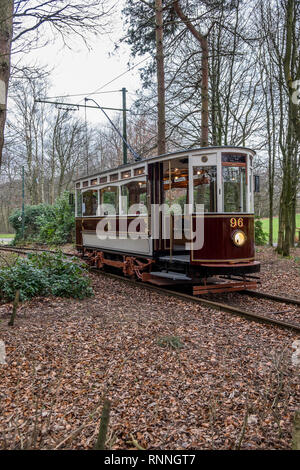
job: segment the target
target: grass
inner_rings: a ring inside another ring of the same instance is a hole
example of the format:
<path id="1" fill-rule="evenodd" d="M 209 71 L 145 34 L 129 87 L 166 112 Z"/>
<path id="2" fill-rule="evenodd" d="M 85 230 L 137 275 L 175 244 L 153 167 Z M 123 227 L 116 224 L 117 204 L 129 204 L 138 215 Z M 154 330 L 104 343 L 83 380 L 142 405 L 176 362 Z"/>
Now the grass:
<path id="1" fill-rule="evenodd" d="M 277 242 L 278 236 L 278 217 L 274 217 L 273 220 L 273 242 Z M 264 231 L 268 234 L 269 234 L 269 219 L 267 218 L 262 218 L 263 228 Z M 299 227 L 300 229 L 300 214 L 297 214 L 296 217 L 296 227 Z M 298 236 L 298 233 L 295 235 Z"/>
<path id="2" fill-rule="evenodd" d="M 183 347 L 183 343 L 182 343 L 180 338 L 176 336 L 164 336 L 166 337 L 162 337 L 158 338 L 157 342 L 159 346 L 174 349 L 179 349 Z"/>
<path id="3" fill-rule="evenodd" d="M 1 234 L 0 232 L 0 240 L 1 238 L 3 239 L 10 238 L 8 239 L 13 238 L 15 237 L 15 234 Z"/>

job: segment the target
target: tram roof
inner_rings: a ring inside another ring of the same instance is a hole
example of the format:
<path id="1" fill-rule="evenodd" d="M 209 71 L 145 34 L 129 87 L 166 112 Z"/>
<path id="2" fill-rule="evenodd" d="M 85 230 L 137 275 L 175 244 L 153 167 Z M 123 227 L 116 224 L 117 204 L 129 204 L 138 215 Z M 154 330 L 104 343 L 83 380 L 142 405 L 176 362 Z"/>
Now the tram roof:
<path id="1" fill-rule="evenodd" d="M 155 156 L 139 160 L 140 161 L 135 161 L 124 164 L 105 170 L 90 174 L 86 174 L 80 177 L 73 180 L 75 182 L 83 180 L 81 179 L 91 178 L 96 176 L 101 175 L 122 169 L 125 169 L 130 167 L 143 165 L 143 163 L 148 162 L 155 160 L 157 161 L 166 159 L 168 157 L 178 155 L 189 154 L 192 152 L 203 151 L 207 151 L 217 149 L 217 150 L 222 149 L 227 150 L 232 149 L 237 150 L 241 150 L 249 152 L 249 151 L 256 155 L 256 153 L 254 150 L 247 147 L 233 146 L 211 146 L 207 147 L 190 148 L 185 150 L 181 150 L 173 152 Z"/>

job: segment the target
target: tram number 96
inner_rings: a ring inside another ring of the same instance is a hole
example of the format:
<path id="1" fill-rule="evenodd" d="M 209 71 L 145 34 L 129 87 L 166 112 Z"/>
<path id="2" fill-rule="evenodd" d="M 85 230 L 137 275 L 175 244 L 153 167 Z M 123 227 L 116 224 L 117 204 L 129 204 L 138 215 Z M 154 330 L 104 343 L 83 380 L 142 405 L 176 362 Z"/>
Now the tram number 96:
<path id="1" fill-rule="evenodd" d="M 230 221 L 230 227 L 233 228 L 238 227 L 240 228 L 244 226 L 243 219 L 244 218 L 231 218 Z"/>

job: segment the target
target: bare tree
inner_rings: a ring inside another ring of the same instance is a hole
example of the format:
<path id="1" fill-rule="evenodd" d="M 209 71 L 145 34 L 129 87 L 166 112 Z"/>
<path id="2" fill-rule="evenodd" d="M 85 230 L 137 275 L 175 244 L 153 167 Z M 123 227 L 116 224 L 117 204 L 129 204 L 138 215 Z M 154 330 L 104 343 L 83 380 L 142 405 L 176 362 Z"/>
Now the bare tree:
<path id="1" fill-rule="evenodd" d="M 164 64 L 163 37 L 163 13 L 162 0 L 155 0 L 156 29 L 156 51 L 157 73 L 157 98 L 158 106 L 157 104 L 158 114 L 157 125 L 158 129 L 157 146 L 158 154 L 163 154 L 166 152 L 165 131 L 165 87 Z"/>
<path id="2" fill-rule="evenodd" d="M 93 33 L 104 33 L 108 15 L 112 8 L 108 0 L 88 0 L 84 1 L 78 0 L 1 0 L 0 5 L 0 56 L 1 60 L 0 73 L 0 88 L 5 99 L 0 110 L 0 167 L 1 167 L 6 115 L 6 101 L 10 75 L 11 54 L 41 45 L 53 38 L 60 37 L 66 43 L 68 37 L 74 34 L 78 36 L 87 44 L 88 34 Z"/>
<path id="3" fill-rule="evenodd" d="M 268 4 L 260 0 L 259 4 L 257 24 L 265 46 L 265 59 L 268 70 L 272 65 L 272 76 L 267 75 L 267 80 L 273 80 L 272 87 L 277 89 L 272 95 L 272 99 L 276 99 L 279 118 L 277 126 L 278 144 L 281 155 L 280 161 L 282 176 L 279 216 L 279 231 L 277 251 L 285 256 L 289 256 L 290 248 L 294 244 L 296 211 L 296 198 L 299 185 L 300 160 L 298 151 L 299 147 L 298 123 L 299 117 L 299 107 L 293 101 L 294 87 L 294 79 L 300 78 L 300 56 L 298 48 L 300 38 L 299 33 L 300 16 L 299 3 L 292 0 L 273 0 Z"/>

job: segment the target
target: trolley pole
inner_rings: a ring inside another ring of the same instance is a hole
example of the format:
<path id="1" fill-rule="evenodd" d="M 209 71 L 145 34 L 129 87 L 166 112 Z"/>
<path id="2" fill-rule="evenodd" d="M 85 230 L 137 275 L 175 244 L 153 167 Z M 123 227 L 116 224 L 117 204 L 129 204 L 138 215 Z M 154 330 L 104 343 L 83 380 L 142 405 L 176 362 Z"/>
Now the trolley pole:
<path id="1" fill-rule="evenodd" d="M 24 239 L 24 234 L 25 216 L 25 181 L 24 166 L 22 166 L 22 239 Z"/>
<path id="2" fill-rule="evenodd" d="M 123 139 L 124 137 L 123 144 L 123 164 L 127 164 L 127 146 L 125 142 L 127 142 L 127 128 L 126 109 L 126 92 L 127 92 L 126 88 L 123 87 L 122 90 L 122 98 L 123 118 Z"/>

